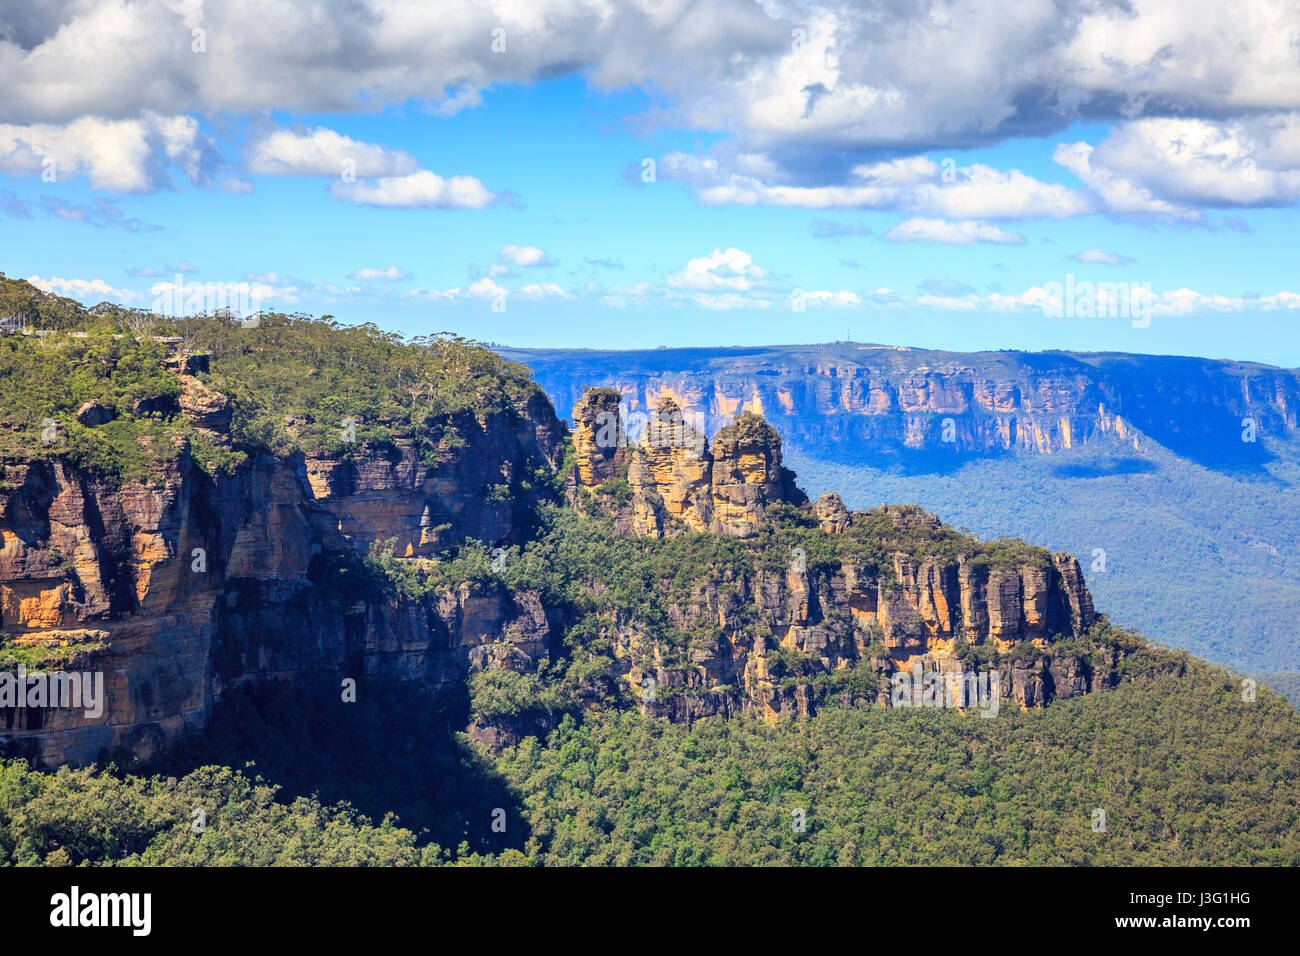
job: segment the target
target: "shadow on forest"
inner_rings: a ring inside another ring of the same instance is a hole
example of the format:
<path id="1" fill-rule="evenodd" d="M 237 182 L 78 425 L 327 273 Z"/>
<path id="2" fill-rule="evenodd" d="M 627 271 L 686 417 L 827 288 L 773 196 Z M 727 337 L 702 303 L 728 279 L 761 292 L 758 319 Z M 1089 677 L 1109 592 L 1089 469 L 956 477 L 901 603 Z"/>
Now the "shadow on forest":
<path id="1" fill-rule="evenodd" d="M 1087 461 L 1079 461 L 1055 465 L 1050 469 L 1053 477 L 1064 479 L 1082 479 L 1155 473 L 1160 469 L 1157 464 L 1147 459 L 1129 456 L 1106 455 Z"/>
<path id="2" fill-rule="evenodd" d="M 379 824 L 389 812 L 396 815 L 400 825 L 419 834 L 421 844 L 432 841 L 453 852 L 464 840 L 472 851 L 498 853 L 507 848 L 521 848 L 529 833 L 516 794 L 475 752 L 456 739 L 453 729 L 465 727 L 468 702 L 465 693 L 436 702 L 411 687 L 373 688 L 359 681 L 356 702 L 343 703 L 336 676 L 330 675 L 315 693 L 275 681 L 233 690 L 217 705 L 206 731 L 189 739 L 142 772 L 181 775 L 210 763 L 245 770 L 282 789 L 278 796 L 283 802 L 314 794 L 327 806 L 344 800 Z M 493 812 L 505 810 L 505 833 L 493 833 Z"/>

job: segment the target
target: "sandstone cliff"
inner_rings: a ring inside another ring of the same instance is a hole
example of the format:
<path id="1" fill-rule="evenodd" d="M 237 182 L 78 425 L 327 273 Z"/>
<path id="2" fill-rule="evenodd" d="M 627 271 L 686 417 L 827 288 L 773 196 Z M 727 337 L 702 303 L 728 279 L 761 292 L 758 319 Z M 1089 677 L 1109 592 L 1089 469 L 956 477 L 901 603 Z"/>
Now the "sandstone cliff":
<path id="1" fill-rule="evenodd" d="M 91 720 L 75 709 L 13 708 L 0 709 L 0 737 L 8 751 L 46 763 L 85 762 L 120 748 L 145 759 L 205 723 L 215 701 L 230 688 L 252 681 L 410 681 L 435 689 L 463 680 L 467 672 L 519 656 L 531 665 L 549 653 L 550 628 L 537 596 L 473 582 L 420 603 L 356 586 L 356 563 L 375 541 L 393 542 L 397 555 L 419 556 L 472 539 L 495 544 L 519 539 L 518 515 L 532 506 L 539 492 L 519 479 L 559 465 L 562 430 L 546 400 L 536 393 L 517 407 L 459 425 L 465 444 L 445 450 L 436 466 L 426 465 L 408 444 L 365 450 L 351 458 L 258 455 L 231 476 L 213 479 L 198 469 L 184 446 L 148 479 L 119 485 L 60 461 L 4 461 L 5 488 L 0 498 L 0 624 L 12 647 L 39 650 L 53 665 L 105 673 L 108 702 L 103 718 Z M 222 439 L 230 421 L 225 398 L 185 375 L 181 411 Z M 512 488 L 507 498 L 490 494 L 501 483 Z"/>
<path id="2" fill-rule="evenodd" d="M 925 555 L 927 546 L 943 552 L 953 537 L 934 516 L 913 507 L 885 507 L 851 514 L 837 495 L 825 495 L 811 506 L 781 463 L 781 437 L 759 416 L 747 410 L 718 432 L 712 446 L 685 422 L 673 398 L 662 397 L 639 443 L 633 443 L 628 469 L 630 532 L 653 539 L 691 532 L 713 532 L 744 538 L 756 532 L 775 503 L 801 508 L 824 534 L 906 546 L 879 563 L 844 560 L 831 568 L 811 569 L 805 549 L 793 549 L 786 569 L 746 575 L 724 567 L 665 610 L 678 632 L 698 631 L 701 621 L 717 627 L 684 656 L 629 619 L 617 621 L 612 635 L 626 683 L 644 699 L 646 686 L 654 688 L 654 700 L 643 700 L 646 711 L 682 720 L 739 712 L 772 717 L 791 712 L 806 713 L 816 705 L 815 679 L 864 664 L 883 679 L 921 664 L 951 677 L 973 669 L 960 659 L 973 647 L 985 647 L 1004 655 L 1027 649 L 1008 669 L 1005 695 L 1023 707 L 1110 686 L 1113 660 L 1055 651 L 1056 641 L 1080 637 L 1097 621 L 1079 564 L 1071 555 L 1027 549 L 1023 555 L 990 559 L 974 541 L 957 542 L 966 553 Z M 580 453 L 574 467 L 578 485 L 593 490 L 601 459 L 584 462 Z M 575 420 L 591 409 L 594 390 L 575 406 Z M 612 406 L 612 394 L 601 389 L 600 400 Z"/>

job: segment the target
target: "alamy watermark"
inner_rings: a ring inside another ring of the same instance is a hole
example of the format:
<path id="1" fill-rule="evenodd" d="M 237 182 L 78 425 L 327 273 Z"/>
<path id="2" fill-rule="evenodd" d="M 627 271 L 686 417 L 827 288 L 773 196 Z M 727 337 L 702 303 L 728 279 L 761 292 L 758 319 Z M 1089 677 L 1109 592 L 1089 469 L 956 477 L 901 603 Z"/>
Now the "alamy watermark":
<path id="1" fill-rule="evenodd" d="M 623 406 L 618 412 L 602 411 L 595 418 L 595 445 L 601 449 L 622 447 L 639 440 L 651 448 L 688 448 L 700 455 L 704 450 L 706 424 L 704 414 L 697 412 L 684 413 L 679 410 L 668 412 L 629 411 Z"/>
<path id="2" fill-rule="evenodd" d="M 1074 274 L 1070 273 L 1065 276 L 1065 283 L 1049 282 L 1044 286 L 1045 298 L 1043 304 L 1044 315 L 1049 318 L 1069 317 L 1092 318 L 1131 318 L 1133 328 L 1145 328 L 1150 325 L 1152 304 L 1155 298 L 1150 282 L 1108 282 L 1076 281 Z"/>
<path id="3" fill-rule="evenodd" d="M 216 282 L 205 283 L 185 282 L 183 274 L 177 273 L 173 282 L 159 284 L 153 288 L 157 294 L 151 306 L 151 312 L 176 318 L 200 315 L 228 315 L 240 320 L 240 324 L 246 327 L 257 327 L 261 310 L 263 287 L 247 281 L 222 283 Z"/>
<path id="4" fill-rule="evenodd" d="M 1001 692 L 1001 679 L 998 671 L 964 671 L 945 676 L 937 671 L 924 671 L 920 661 L 915 661 L 910 671 L 899 671 L 892 674 L 891 705 L 895 707 L 975 708 L 986 718 L 996 717 L 1000 706 Z"/>
<path id="5" fill-rule="evenodd" d="M 25 664 L 19 664 L 16 672 L 0 672 L 0 708 L 17 708 L 82 709 L 86 718 L 97 719 L 103 715 L 105 699 L 104 690 L 104 676 L 102 672 L 28 672 Z"/>

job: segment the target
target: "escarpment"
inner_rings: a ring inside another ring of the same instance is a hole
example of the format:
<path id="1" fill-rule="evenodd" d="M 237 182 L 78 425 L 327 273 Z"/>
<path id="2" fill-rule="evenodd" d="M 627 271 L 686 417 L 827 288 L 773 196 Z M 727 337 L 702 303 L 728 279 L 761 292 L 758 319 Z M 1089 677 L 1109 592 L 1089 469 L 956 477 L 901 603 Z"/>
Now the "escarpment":
<path id="1" fill-rule="evenodd" d="M 629 419 L 652 416 L 661 398 L 668 397 L 709 436 L 746 409 L 762 415 L 778 429 L 790 447 L 824 459 L 856 461 L 864 448 L 875 458 L 921 452 L 995 454 L 1006 452 L 1048 454 L 1077 446 L 1105 442 L 1142 449 L 1152 441 L 1193 457 L 1231 450 L 1240 453 L 1243 418 L 1250 418 L 1262 435 L 1292 434 L 1300 425 L 1300 371 L 1245 363 L 1181 357 L 1058 352 L 1028 353 L 1010 351 L 963 353 L 840 342 L 832 345 L 630 351 L 506 350 L 505 354 L 529 365 L 557 408 L 570 408 L 587 385 L 597 381 L 620 393 Z"/>
<path id="2" fill-rule="evenodd" d="M 509 408 L 457 420 L 457 437 L 429 463 L 406 440 L 383 446 L 359 445 L 342 454 L 255 454 L 232 474 L 208 475 L 185 443 L 143 479 L 120 483 L 60 458 L 0 461 L 0 605 L 7 663 L 0 670 L 15 671 L 16 661 L 39 661 L 28 668 L 103 673 L 107 700 L 103 715 L 93 717 L 76 708 L 0 706 L 0 739 L 6 751 L 44 764 L 83 763 L 121 750 L 141 759 L 155 756 L 189 732 L 200 732 L 223 693 L 253 680 L 337 687 L 350 677 L 363 688 L 408 681 L 436 691 L 462 682 L 475 668 L 534 665 L 551 652 L 552 631 L 536 594 L 486 582 L 466 582 L 417 601 L 374 588 L 360 564 L 376 542 L 411 560 L 472 540 L 504 545 L 522 538 L 521 520 L 547 492 L 530 482 L 560 465 L 562 428 L 544 397 L 534 392 Z M 229 443 L 230 414 L 225 396 L 183 374 L 179 411 L 219 443 Z"/>
<path id="3" fill-rule="evenodd" d="M 146 759 L 204 728 L 222 697 L 247 684 L 272 682 L 286 689 L 411 685 L 435 695 L 473 691 L 478 676 L 493 676 L 508 693 L 473 701 L 463 724 L 479 739 L 497 745 L 546 729 L 565 710 L 628 705 L 679 722 L 735 714 L 774 719 L 827 705 L 890 703 L 899 675 L 934 672 L 948 679 L 1000 670 L 1002 699 L 1024 708 L 1109 687 L 1122 650 L 1089 636 L 1098 620 L 1077 561 L 1014 541 L 982 545 L 911 505 L 850 512 L 834 494 L 809 503 L 783 462 L 782 437 L 760 414 L 745 410 L 709 439 L 668 395 L 632 437 L 618 391 L 592 389 L 576 405 L 567 458 L 565 430 L 538 388 L 521 387 L 398 427 L 396 404 L 373 421 L 349 415 L 347 427 L 378 427 L 381 438 L 291 442 L 322 424 L 291 406 L 281 416 L 288 446 L 241 446 L 232 431 L 240 400 L 222 393 L 203 356 L 169 358 L 174 384 L 148 413 L 190 423 L 191 431 L 139 439 L 154 452 L 145 473 L 111 476 L 63 451 L 0 456 L 0 606 L 5 661 L 105 675 L 105 712 L 0 705 L 0 741 L 7 752 L 47 764 L 82 763 L 119 752 Z M 80 428 L 105 429 L 122 410 L 108 396 L 72 407 Z M 210 462 L 241 448 L 246 456 L 224 469 Z M 417 402 L 429 386 L 409 386 L 400 402 Z M 474 566 L 472 556 L 491 550 L 490 565 Z"/>

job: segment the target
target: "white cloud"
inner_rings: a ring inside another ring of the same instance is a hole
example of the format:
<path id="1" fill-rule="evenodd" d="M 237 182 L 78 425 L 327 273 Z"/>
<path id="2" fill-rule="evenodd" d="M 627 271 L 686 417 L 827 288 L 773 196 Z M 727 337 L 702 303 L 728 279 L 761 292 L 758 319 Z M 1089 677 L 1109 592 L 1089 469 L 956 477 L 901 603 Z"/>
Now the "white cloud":
<path id="1" fill-rule="evenodd" d="M 883 238 L 889 241 L 902 243 L 919 242 L 956 245 L 968 245 L 976 243 L 1019 245 L 1026 243 L 1025 237 L 989 224 L 968 220 L 955 222 L 937 219 L 913 218 L 900 223 L 884 233 Z"/>
<path id="2" fill-rule="evenodd" d="M 371 143 L 360 142 L 323 126 L 310 130 L 276 129 L 250 146 L 247 163 L 248 171 L 255 174 L 268 175 L 339 176 L 349 173 L 353 176 L 367 178 L 405 176 L 418 171 L 419 163 L 412 154 Z"/>
<path id="3" fill-rule="evenodd" d="M 300 303 L 302 291 L 297 284 L 278 284 L 246 279 L 239 282 L 157 282 L 150 287 L 149 296 L 152 303 L 162 302 L 161 311 L 172 312 L 208 311 L 226 304 L 242 303 L 249 307 L 238 311 L 256 311 L 272 300 L 280 305 L 294 305 Z"/>
<path id="4" fill-rule="evenodd" d="M 1137 309 L 1139 300 L 1149 300 L 1151 316 L 1176 317 L 1208 312 L 1227 313 L 1293 311 L 1300 310 L 1300 293 L 1282 291 L 1266 296 L 1233 296 L 1215 293 L 1202 293 L 1185 287 L 1161 292 L 1148 291 L 1140 284 L 1118 283 L 1123 288 L 1113 292 L 1104 288 L 1111 283 L 1093 283 L 1080 280 L 1073 284 L 1076 300 L 1081 296 L 1089 297 L 1100 315 L 1103 301 L 1113 294 L 1119 297 L 1110 304 L 1112 311 L 1122 306 L 1126 289 L 1132 303 L 1130 311 Z M 1035 286 L 1013 295 L 1000 294 L 952 296 L 922 295 L 912 301 L 916 306 L 952 311 L 1014 311 L 1045 315 L 1052 296 L 1045 287 Z M 1055 292 L 1057 305 L 1061 304 L 1059 287 Z"/>
<path id="5" fill-rule="evenodd" d="M 1072 144 L 1060 144 L 1054 154 L 1055 161 L 1065 166 L 1099 196 L 1106 210 L 1111 213 L 1149 217 L 1170 221 L 1201 221 L 1200 213 L 1159 198 L 1134 182 L 1103 167 L 1095 167 L 1092 162 L 1093 146 L 1082 141 Z"/>
<path id="6" fill-rule="evenodd" d="M 480 298 L 492 298 L 505 297 L 509 295 L 509 291 L 490 278 L 483 278 L 471 283 L 467 291 L 468 296 Z"/>
<path id="7" fill-rule="evenodd" d="M 1010 29 L 998 0 L 899 4 L 664 0 L 446 0 L 324 0 L 308 5 L 240 0 L 207 5 L 189 0 L 52 0 L 33 13 L 10 12 L 1 37 L 0 172 L 28 175 L 50 154 L 98 188 L 140 193 L 167 186 L 172 168 L 204 184 L 218 161 L 193 116 L 239 116 L 273 110 L 299 115 L 369 111 L 411 104 L 445 114 L 478 107 L 493 84 L 529 83 L 564 74 L 582 75 L 597 90 L 636 86 L 655 94 L 643 124 L 700 130 L 720 136 L 719 163 L 695 189 L 702 202 L 887 209 L 922 217 L 989 220 L 1075 215 L 1096 211 L 1198 222 L 1197 206 L 1290 205 L 1300 194 L 1300 60 L 1295 56 L 1300 8 L 1277 0 L 1024 0 Z M 334 191 L 338 198 L 384 206 L 482 206 L 491 194 L 476 179 L 421 173 L 408 153 L 320 129 L 275 132 L 254 144 L 248 163 L 265 174 L 335 175 L 340 157 L 353 156 L 368 183 Z M 1095 152 L 1067 145 L 1059 156 L 1088 188 L 1077 191 L 1016 172 L 971 165 L 964 180 L 933 182 L 933 156 L 1017 137 L 1050 136 L 1080 117 L 1122 124 Z M 486 39 L 499 26 L 509 44 L 503 56 Z M 204 29 L 208 52 L 192 52 L 188 36 Z M 884 163 L 867 158 L 895 154 L 909 157 Z M 225 188 L 246 190 L 237 177 Z"/>
<path id="8" fill-rule="evenodd" d="M 588 297 L 602 305 L 620 308 L 633 306 L 642 307 L 702 308 L 710 311 L 785 308 L 801 311 L 809 307 L 858 308 L 865 302 L 863 295 L 851 290 L 809 290 L 794 288 L 787 282 L 777 280 L 769 270 L 756 264 L 750 254 L 734 247 L 715 249 L 707 255 L 690 259 L 683 268 L 668 273 L 661 283 L 646 281 L 604 287 L 595 280 L 589 282 L 586 290 Z M 886 289 L 866 294 L 874 301 L 882 302 L 893 293 Z"/>
<path id="9" fill-rule="evenodd" d="M 818 290 L 813 291 L 795 290 L 790 297 L 792 305 L 807 307 L 858 308 L 864 303 L 860 295 L 850 291 L 840 291 Z"/>
<path id="10" fill-rule="evenodd" d="M 747 291 L 767 278 L 767 271 L 754 265 L 750 254 L 733 247 L 726 250 L 716 249 L 709 255 L 689 260 L 684 268 L 667 276 L 666 281 L 669 286 L 676 289 L 702 291 L 734 290 Z"/>
<path id="11" fill-rule="evenodd" d="M 659 176 L 691 184 L 699 201 L 709 205 L 774 205 L 817 209 L 856 208 L 899 211 L 934 217 L 971 219 L 1060 218 L 1095 212 L 1095 203 L 1087 194 L 1064 185 L 1039 181 L 1018 170 L 999 170 L 982 164 L 941 166 L 925 155 L 890 162 L 855 167 L 844 182 L 816 186 L 774 183 L 731 170 L 723 159 L 674 152 L 663 157 L 658 164 Z"/>
<path id="12" fill-rule="evenodd" d="M 1078 262 L 1114 266 L 1128 265 L 1134 262 L 1132 258 L 1124 255 L 1116 254 L 1100 248 L 1092 248 L 1077 253 L 1070 258 Z"/>
<path id="13" fill-rule="evenodd" d="M 1238 122 L 1214 123 L 1196 119 L 1145 119 L 1119 125 L 1096 147 L 1086 143 L 1060 144 L 1054 157 L 1100 196 L 1109 212 L 1175 221 L 1204 222 L 1200 207 L 1291 206 L 1300 196 L 1300 117 L 1290 114 Z"/>
<path id="14" fill-rule="evenodd" d="M 533 246 L 520 246 L 512 244 L 506 244 L 498 253 L 498 261 L 506 266 L 527 267 L 541 266 L 550 264 L 550 260 L 547 254 L 540 248 Z"/>
<path id="15" fill-rule="evenodd" d="M 647 123 L 721 133 L 733 174 L 765 186 L 757 191 L 742 181 L 713 184 L 714 201 L 871 206 L 870 189 L 904 189 L 909 171 L 853 177 L 864 156 L 969 148 L 1017 136 L 1049 136 L 1078 118 L 1146 122 L 1173 115 L 1251 125 L 1300 110 L 1300 8 L 1277 0 L 1131 0 L 1024 0 L 1010 29 L 999 0 L 880 5 L 844 0 L 805 2 L 594 0 L 446 0 L 322 0 L 312 5 L 231 0 L 216 5 L 174 0 L 53 0 L 38 13 L 10 14 L 0 45 L 0 114 L 24 130 L 44 124 L 139 122 L 148 114 L 165 115 L 176 128 L 156 130 L 161 138 L 185 137 L 190 115 L 239 115 L 275 109 L 297 114 L 375 110 L 415 102 L 447 115 L 480 105 L 485 88 L 576 73 L 600 90 L 635 85 L 656 94 Z M 1188 169 L 1134 184 L 1149 193 L 1145 203 L 1203 194 L 1252 205 L 1283 198 L 1292 190 L 1288 175 L 1247 189 Z M 93 161 L 104 187 L 136 192 L 153 179 L 132 135 L 104 130 L 126 153 Z M 979 199 L 992 191 L 1001 207 L 1015 198 L 984 184 L 958 207 L 906 209 L 914 214 L 958 218 L 1000 218 Z M 324 169 L 336 143 L 318 142 L 287 155 L 271 150 L 270 167 Z M 187 148 L 157 144 L 149 154 L 200 176 L 205 162 Z M 1097 173 L 1117 203 L 1145 201 Z M 485 38 L 501 27 L 508 45 L 504 56 Z M 193 53 L 188 37 L 204 29 L 208 52 Z M 1098 156 L 1094 168 L 1126 178 L 1118 166 Z M 403 154 L 375 146 L 381 164 Z M 30 155 L 10 150 L 9 163 L 30 163 Z M 411 175 L 408 168 L 372 174 L 386 177 Z M 1051 190 L 1028 203 L 1042 210 Z"/>
<path id="16" fill-rule="evenodd" d="M 393 208 L 467 208 L 480 209 L 490 204 L 496 197 L 480 180 L 469 176 L 456 176 L 445 179 L 426 169 L 405 176 L 383 177 L 370 181 L 344 182 L 336 181 L 331 184 L 330 191 L 335 198 L 369 206 Z"/>
<path id="17" fill-rule="evenodd" d="M 396 281 L 410 278 L 411 274 L 404 269 L 394 264 L 386 268 L 360 268 L 350 273 L 347 278 L 362 281 L 382 280 L 387 281 Z"/>
<path id="18" fill-rule="evenodd" d="M 518 294 L 522 297 L 535 300 L 560 299 L 573 300 L 575 296 L 554 283 L 527 284 L 518 290 Z"/>
<path id="19" fill-rule="evenodd" d="M 574 300 L 578 296 L 553 283 L 534 283 L 512 290 L 497 283 L 492 276 L 479 278 L 464 289 L 458 287 L 444 290 L 415 289 L 409 296 L 434 301 L 452 303 L 474 299 L 504 301 L 513 296 L 536 302 L 559 300 Z"/>
<path id="20" fill-rule="evenodd" d="M 255 309 L 269 301 L 285 306 L 300 303 L 302 291 L 296 284 L 259 281 L 246 276 L 242 281 L 223 282 L 161 281 L 153 283 L 147 291 L 118 288 L 101 279 L 66 278 L 54 276 L 47 279 L 34 274 L 26 279 L 35 287 L 53 294 L 73 297 L 88 305 L 110 300 L 129 307 L 156 308 L 163 302 L 162 311 L 203 311 L 223 304 L 252 303 Z"/>
<path id="21" fill-rule="evenodd" d="M 214 145 L 199 129 L 197 121 L 187 116 L 165 116 L 149 113 L 138 119 L 111 120 L 86 115 L 62 126 L 42 123 L 27 125 L 0 124 L 0 172 L 13 176 L 36 174 L 53 177 L 56 183 L 78 176 L 87 176 L 93 188 L 122 193 L 143 193 L 172 185 L 169 168 L 179 169 L 192 183 L 205 184 L 218 160 Z"/>

